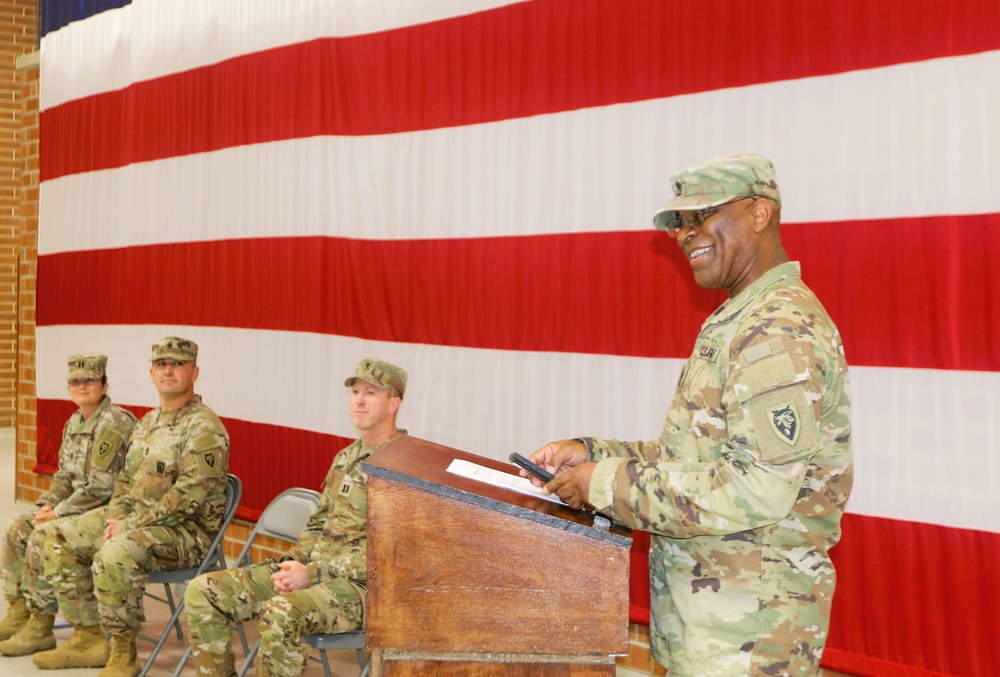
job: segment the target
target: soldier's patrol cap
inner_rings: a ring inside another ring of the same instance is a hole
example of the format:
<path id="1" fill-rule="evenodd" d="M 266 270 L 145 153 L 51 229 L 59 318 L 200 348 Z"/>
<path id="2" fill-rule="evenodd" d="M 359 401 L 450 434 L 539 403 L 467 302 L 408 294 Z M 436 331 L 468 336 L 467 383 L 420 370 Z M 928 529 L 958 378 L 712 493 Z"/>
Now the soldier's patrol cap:
<path id="1" fill-rule="evenodd" d="M 69 371 L 67 381 L 79 378 L 89 378 L 100 379 L 106 375 L 107 356 L 100 354 L 93 353 L 75 355 L 68 358 L 68 363 Z"/>
<path id="2" fill-rule="evenodd" d="M 757 154 L 739 154 L 714 158 L 689 166 L 669 177 L 674 196 L 665 206 L 653 215 L 653 224 L 658 229 L 667 231 L 679 228 L 678 211 L 698 211 L 721 205 L 740 197 L 762 197 L 771 199 L 780 204 L 781 200 L 774 165 L 769 159 Z"/>
<path id="3" fill-rule="evenodd" d="M 394 387 L 402 396 L 405 390 L 407 375 L 405 370 L 389 363 L 375 358 L 364 358 L 358 363 L 355 374 L 345 380 L 344 385 L 350 387 L 359 378 L 380 388 Z"/>
<path id="4" fill-rule="evenodd" d="M 166 337 L 152 344 L 152 354 L 150 362 L 162 359 L 173 359 L 180 362 L 196 361 L 198 353 L 198 348 L 197 344 L 189 340 L 177 337 Z"/>

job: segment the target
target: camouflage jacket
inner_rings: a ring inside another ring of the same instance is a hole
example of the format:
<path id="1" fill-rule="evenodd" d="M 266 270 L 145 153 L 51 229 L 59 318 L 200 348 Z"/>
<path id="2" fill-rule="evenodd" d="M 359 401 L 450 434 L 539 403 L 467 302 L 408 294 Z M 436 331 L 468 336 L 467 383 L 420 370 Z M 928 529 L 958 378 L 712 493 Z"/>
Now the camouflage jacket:
<path id="1" fill-rule="evenodd" d="M 653 533 L 650 555 L 652 650 L 674 676 L 808 674 L 817 670 L 826 639 L 836 575 L 827 551 L 839 541 L 841 516 L 852 485 L 848 367 L 838 331 L 813 293 L 801 281 L 797 262 L 776 266 L 714 312 L 704 323 L 693 352 L 682 373 L 660 439 L 636 444 L 584 437 L 591 458 L 597 461 L 590 489 L 589 503 L 624 524 Z"/>
<path id="2" fill-rule="evenodd" d="M 176 411 L 151 410 L 139 422 L 133 433 L 123 469 L 116 481 L 108 517 L 122 519 L 123 532 L 150 526 L 169 526 L 184 530 L 205 547 L 218 532 L 225 505 L 230 442 L 228 433 L 216 414 L 202 402 L 200 396 L 196 396 Z"/>
<path id="3" fill-rule="evenodd" d="M 321 500 L 296 544 L 289 552 L 290 557 L 307 565 L 313 584 L 339 577 L 345 577 L 355 581 L 366 582 L 368 475 L 361 470 L 361 463 L 373 453 L 396 438 L 398 434 L 382 444 L 375 446 L 364 446 L 358 439 L 337 454 L 324 481 Z"/>
<path id="4" fill-rule="evenodd" d="M 40 506 L 48 503 L 54 506 L 54 512 L 58 517 L 79 514 L 107 503 L 111 497 L 116 477 L 122 467 L 130 436 L 137 420 L 132 413 L 117 406 L 105 395 L 89 419 L 85 419 L 79 410 L 72 415 L 65 425 L 58 460 L 59 467 L 53 477 L 49 490 L 35 502 Z"/>

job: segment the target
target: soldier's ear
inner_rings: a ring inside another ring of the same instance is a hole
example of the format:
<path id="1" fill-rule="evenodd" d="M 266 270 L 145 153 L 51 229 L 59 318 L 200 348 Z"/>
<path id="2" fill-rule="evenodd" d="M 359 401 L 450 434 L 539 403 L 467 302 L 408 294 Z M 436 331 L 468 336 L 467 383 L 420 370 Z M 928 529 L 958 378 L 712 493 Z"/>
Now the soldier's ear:
<path id="1" fill-rule="evenodd" d="M 753 217 L 753 232 L 759 234 L 764 231 L 770 222 L 774 210 L 774 206 L 768 198 L 756 199 L 751 207 L 751 213 Z"/>

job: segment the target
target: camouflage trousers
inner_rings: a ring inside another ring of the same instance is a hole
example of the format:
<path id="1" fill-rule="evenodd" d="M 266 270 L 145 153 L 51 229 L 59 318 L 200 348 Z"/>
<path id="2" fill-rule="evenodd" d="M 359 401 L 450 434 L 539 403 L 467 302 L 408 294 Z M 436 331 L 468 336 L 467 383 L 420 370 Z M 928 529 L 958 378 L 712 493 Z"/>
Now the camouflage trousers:
<path id="1" fill-rule="evenodd" d="M 325 581 L 300 591 L 279 595 L 275 593 L 269 576 L 278 569 L 276 560 L 270 559 L 262 563 L 239 569 L 218 571 L 200 576 L 189 585 L 185 594 L 185 606 L 194 660 L 199 677 L 229 676 L 235 673 L 231 623 L 260 618 L 258 629 L 260 645 L 255 662 L 257 674 L 273 677 L 296 677 L 304 671 L 310 648 L 298 642 L 307 634 L 345 632 L 361 628 L 364 620 L 364 587 L 344 578 Z"/>
<path id="2" fill-rule="evenodd" d="M 45 543 L 45 572 L 55 592 L 61 610 L 66 619 L 75 626 L 90 626 L 100 623 L 105 631 L 111 633 L 137 632 L 144 621 L 142 602 L 148 572 L 197 567 L 207 547 L 181 528 L 152 526 L 121 533 L 104 543 L 103 536 L 108 510 L 103 506 L 69 519 L 56 527 Z"/>
<path id="3" fill-rule="evenodd" d="M 6 530 L 2 548 L 3 592 L 8 598 L 24 597 L 32 610 L 53 615 L 58 612 L 58 602 L 44 573 L 43 564 L 43 547 L 46 537 L 51 534 L 54 526 L 70 518 L 68 517 L 57 518 L 35 529 L 32 524 L 32 513 L 15 517 Z"/>

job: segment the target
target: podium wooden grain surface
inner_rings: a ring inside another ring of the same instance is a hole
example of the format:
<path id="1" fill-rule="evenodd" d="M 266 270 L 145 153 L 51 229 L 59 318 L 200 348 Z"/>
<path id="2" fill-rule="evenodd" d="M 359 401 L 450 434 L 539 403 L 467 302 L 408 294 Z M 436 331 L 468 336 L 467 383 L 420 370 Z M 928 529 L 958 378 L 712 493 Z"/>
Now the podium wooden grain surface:
<path id="1" fill-rule="evenodd" d="M 374 654 L 375 675 L 615 675 L 614 657 L 628 652 L 628 611 L 630 531 L 617 526 L 595 528 L 593 514 L 447 472 L 448 465 L 457 458 L 516 475 L 517 469 L 511 465 L 404 435 L 371 456 L 362 467 L 369 475 L 369 515 L 367 637 Z"/>

